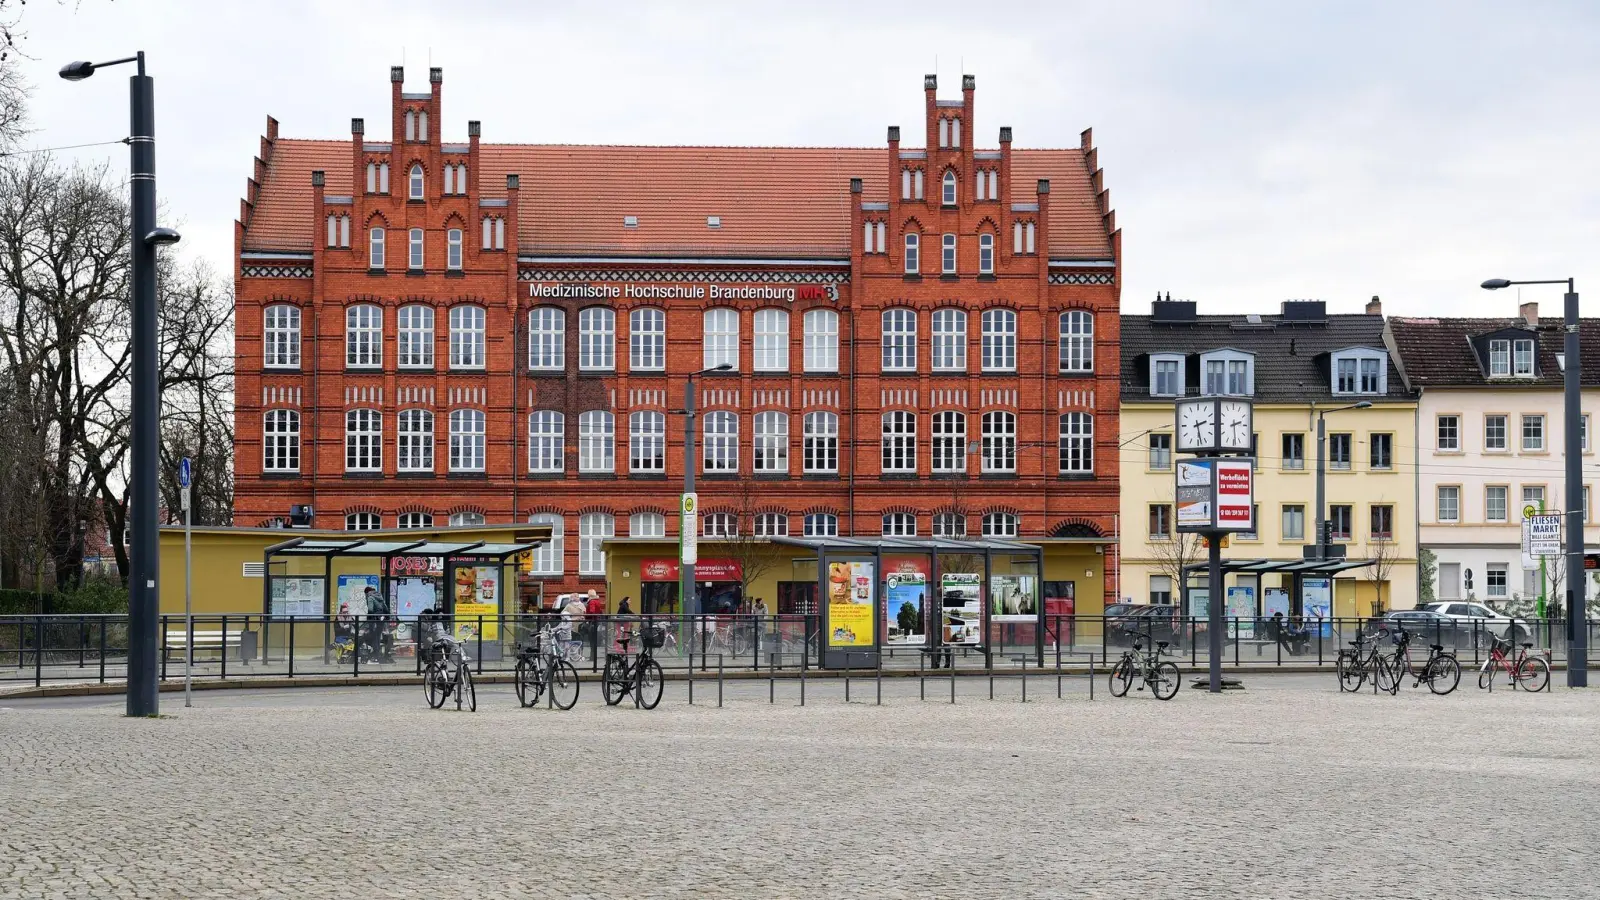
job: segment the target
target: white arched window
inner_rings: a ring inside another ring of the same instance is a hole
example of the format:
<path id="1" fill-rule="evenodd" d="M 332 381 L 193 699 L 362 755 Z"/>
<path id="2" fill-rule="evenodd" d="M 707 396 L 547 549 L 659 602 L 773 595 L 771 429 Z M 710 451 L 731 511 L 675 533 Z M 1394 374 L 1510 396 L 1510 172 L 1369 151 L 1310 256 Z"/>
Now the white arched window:
<path id="1" fill-rule="evenodd" d="M 458 511 L 449 515 L 448 523 L 451 527 L 470 526 L 481 526 L 486 524 L 486 518 L 482 513 L 471 511 Z"/>
<path id="2" fill-rule="evenodd" d="M 909 274 L 918 274 L 920 270 L 920 235 L 915 232 L 907 232 L 904 237 L 904 273 Z"/>
<path id="3" fill-rule="evenodd" d="M 1060 333 L 1059 360 L 1060 370 L 1066 372 L 1088 372 L 1093 370 L 1093 349 L 1094 325 L 1092 313 L 1081 310 L 1070 310 L 1060 315 Z"/>
<path id="4" fill-rule="evenodd" d="M 346 309 L 346 363 L 348 367 L 377 368 L 382 366 L 382 310 L 379 306 L 368 304 L 357 304 Z"/>
<path id="5" fill-rule="evenodd" d="M 729 308 L 712 308 L 703 313 L 703 366 L 707 369 L 722 365 L 728 365 L 736 371 L 739 363 L 739 315 L 737 310 Z"/>
<path id="6" fill-rule="evenodd" d="M 966 515 L 956 512 L 943 512 L 934 514 L 932 518 L 932 537 L 963 538 L 967 535 Z"/>
<path id="7" fill-rule="evenodd" d="M 803 367 L 806 372 L 838 372 L 838 334 L 839 324 L 837 312 L 829 309 L 815 309 L 805 312 L 803 319 Z"/>
<path id="8" fill-rule="evenodd" d="M 434 311 L 432 307 L 418 304 L 414 304 L 401 307 L 398 311 L 398 338 L 397 342 L 398 364 L 401 368 L 429 368 L 433 367 L 434 339 Z"/>
<path id="9" fill-rule="evenodd" d="M 461 270 L 463 266 L 463 234 L 461 228 L 449 228 L 447 232 L 447 267 L 451 270 Z"/>
<path id="10" fill-rule="evenodd" d="M 564 528 L 562 516 L 551 513 L 539 513 L 529 516 L 529 523 L 533 525 L 548 526 L 551 530 L 549 541 L 533 549 L 532 574 L 547 576 L 561 576 L 564 570 Z"/>
<path id="11" fill-rule="evenodd" d="M 370 409 L 357 409 L 346 412 L 346 454 L 345 471 L 350 472 L 381 472 L 382 464 L 381 452 L 382 444 L 381 412 Z"/>
<path id="12" fill-rule="evenodd" d="M 963 310 L 952 307 L 935 310 L 932 316 L 932 366 L 935 371 L 966 371 L 967 332 L 967 313 Z"/>
<path id="13" fill-rule="evenodd" d="M 1010 513 L 997 512 L 985 514 L 982 523 L 982 536 L 988 538 L 1017 538 L 1019 533 L 1019 524 L 1018 517 Z"/>
<path id="14" fill-rule="evenodd" d="M 587 513 L 580 516 L 579 523 L 579 575 L 605 575 L 605 557 L 602 547 L 604 541 L 614 536 L 614 518 L 608 513 Z"/>
<path id="15" fill-rule="evenodd" d="M 904 513 L 893 513 L 882 516 L 882 535 L 888 537 L 916 537 L 916 518 L 914 514 Z"/>
<path id="16" fill-rule="evenodd" d="M 529 312 L 529 368 L 534 370 L 557 371 L 564 369 L 565 335 L 565 312 L 557 307 L 536 307 Z"/>
<path id="17" fill-rule="evenodd" d="M 269 368 L 296 368 L 300 367 L 301 345 L 301 310 L 295 306 L 279 304 L 266 307 L 263 314 L 263 364 Z"/>
<path id="18" fill-rule="evenodd" d="M 738 469 L 738 418 L 733 412 L 717 411 L 705 415 L 703 443 L 704 473 L 736 473 Z"/>
<path id="19" fill-rule="evenodd" d="M 609 371 L 615 368 L 615 313 L 611 308 L 595 306 L 582 309 L 579 314 L 579 370 L 584 371 Z"/>
<path id="20" fill-rule="evenodd" d="M 378 514 L 369 512 L 357 512 L 347 514 L 345 518 L 345 530 L 350 531 L 362 531 L 379 530 L 381 526 L 381 519 Z"/>
<path id="21" fill-rule="evenodd" d="M 953 170 L 947 170 L 944 175 L 942 182 L 942 205 L 951 206 L 956 205 L 957 201 L 957 179 Z"/>
<path id="22" fill-rule="evenodd" d="M 710 538 L 723 537 L 736 537 L 738 533 L 738 521 L 737 516 L 731 513 L 720 512 L 707 514 L 703 517 L 702 536 Z"/>
<path id="23" fill-rule="evenodd" d="M 412 528 L 433 528 L 433 517 L 431 513 L 415 512 L 400 514 L 397 524 L 399 528 L 405 529 Z"/>
<path id="24" fill-rule="evenodd" d="M 882 471 L 886 473 L 914 474 L 916 470 L 916 415 L 907 411 L 892 411 L 882 415 L 882 436 L 881 451 Z"/>
<path id="25" fill-rule="evenodd" d="M 982 315 L 982 371 L 1015 371 L 1017 346 L 1016 315 L 1014 311 L 1002 308 L 985 310 Z"/>
<path id="26" fill-rule="evenodd" d="M 381 227 L 371 227 L 369 231 L 369 269 L 385 269 L 385 229 Z"/>
<path id="27" fill-rule="evenodd" d="M 768 411 L 754 415 L 753 470 L 759 473 L 788 473 L 789 424 L 788 416 L 782 412 Z"/>
<path id="28" fill-rule="evenodd" d="M 409 199 L 414 200 L 424 199 L 424 176 L 422 167 L 418 164 L 413 164 L 409 172 Z"/>
<path id="29" fill-rule="evenodd" d="M 533 473 L 560 473 L 564 471 L 564 416 L 562 412 L 553 410 L 537 410 L 529 414 L 529 471 Z"/>
<path id="30" fill-rule="evenodd" d="M 640 512 L 631 514 L 629 521 L 629 536 L 644 538 L 664 538 L 666 534 L 666 518 L 662 514 L 653 512 Z"/>
<path id="31" fill-rule="evenodd" d="M 486 314 L 484 308 L 472 305 L 459 305 L 451 308 L 449 315 L 450 331 L 450 366 L 455 369 L 468 369 L 483 368 L 485 364 L 485 322 Z"/>
<path id="32" fill-rule="evenodd" d="M 753 518 L 753 535 L 757 537 L 767 537 L 788 536 L 789 516 L 783 513 L 773 513 L 769 512 L 756 514 Z"/>
<path id="33" fill-rule="evenodd" d="M 967 469 L 966 463 L 967 451 L 966 443 L 967 417 L 964 412 L 947 410 L 934 413 L 932 419 L 932 471 L 939 473 L 964 473 Z"/>
<path id="34" fill-rule="evenodd" d="M 592 410 L 579 415 L 579 471 L 591 473 L 612 473 L 614 469 L 614 416 L 608 411 Z"/>
<path id="35" fill-rule="evenodd" d="M 1059 424 L 1059 462 L 1060 472 L 1066 474 L 1092 474 L 1094 466 L 1093 444 L 1094 434 L 1093 415 L 1082 412 L 1062 414 Z"/>
<path id="36" fill-rule="evenodd" d="M 425 237 L 423 228 L 410 228 L 408 234 L 408 269 L 419 271 L 424 268 L 425 256 Z"/>
<path id="37" fill-rule="evenodd" d="M 838 470 L 839 428 L 837 415 L 831 412 L 819 411 L 805 414 L 803 421 L 803 472 L 808 473 L 834 473 Z"/>
<path id="38" fill-rule="evenodd" d="M 433 472 L 434 444 L 433 414 L 427 409 L 406 409 L 398 413 L 397 446 L 398 472 Z"/>
<path id="39" fill-rule="evenodd" d="M 269 472 L 299 472 L 300 428 L 300 417 L 298 411 L 286 409 L 273 409 L 265 412 L 263 427 L 263 470 Z"/>
<path id="40" fill-rule="evenodd" d="M 630 471 L 637 473 L 663 473 L 665 466 L 665 414 L 654 411 L 641 411 L 630 414 L 629 441 Z"/>
<path id="41" fill-rule="evenodd" d="M 768 308 L 755 311 L 754 318 L 753 366 L 755 371 L 787 371 L 789 367 L 789 312 L 781 309 Z"/>
<path id="42" fill-rule="evenodd" d="M 835 514 L 827 513 L 810 513 L 805 516 L 803 528 L 803 534 L 807 537 L 838 537 L 838 519 Z"/>
<path id="43" fill-rule="evenodd" d="M 892 308 L 882 312 L 882 370 L 887 371 L 916 371 L 916 312 L 908 308 Z"/>
<path id="44" fill-rule="evenodd" d="M 475 409 L 456 409 L 450 413 L 450 470 L 458 472 L 478 472 L 485 470 L 485 413 Z"/>
<path id="45" fill-rule="evenodd" d="M 993 411 L 982 414 L 982 471 L 988 473 L 1014 473 L 1016 469 L 1016 418 L 1013 413 L 1002 411 Z"/>
<path id="46" fill-rule="evenodd" d="M 665 367 L 665 315 L 663 310 L 651 307 L 642 307 L 632 310 L 629 317 L 630 369 L 634 371 L 662 371 Z"/>
<path id="47" fill-rule="evenodd" d="M 994 235 L 989 233 L 979 234 L 979 274 L 994 274 Z"/>

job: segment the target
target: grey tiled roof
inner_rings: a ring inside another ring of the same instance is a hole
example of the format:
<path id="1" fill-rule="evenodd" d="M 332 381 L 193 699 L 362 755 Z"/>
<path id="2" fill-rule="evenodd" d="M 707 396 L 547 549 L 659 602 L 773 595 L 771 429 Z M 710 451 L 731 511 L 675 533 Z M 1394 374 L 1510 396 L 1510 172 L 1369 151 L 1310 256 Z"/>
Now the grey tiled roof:
<path id="1" fill-rule="evenodd" d="M 1562 318 L 1542 317 L 1536 329 L 1521 318 L 1429 318 L 1395 317 L 1390 320 L 1390 328 L 1407 378 L 1413 388 L 1480 387 L 1560 389 L 1564 377 L 1556 356 L 1563 351 L 1564 335 Z M 1509 331 L 1508 339 L 1524 334 L 1537 340 L 1536 377 L 1488 378 L 1481 355 L 1474 350 L 1472 338 Z M 1580 319 L 1581 383 L 1586 386 L 1600 385 L 1600 319 Z"/>
<path id="2" fill-rule="evenodd" d="M 1121 396 L 1124 403 L 1166 399 L 1150 397 L 1148 356 L 1153 353 L 1174 352 L 1192 356 L 1208 351 L 1228 348 L 1254 353 L 1254 399 L 1258 402 L 1321 402 L 1359 399 L 1350 395 L 1333 395 L 1327 354 L 1353 346 L 1385 350 L 1383 316 L 1360 314 L 1332 314 L 1318 322 L 1288 321 L 1278 314 L 1256 316 L 1260 323 L 1250 321 L 1246 315 L 1201 315 L 1188 322 L 1156 322 L 1150 315 L 1124 315 L 1121 319 Z M 1393 360 L 1389 360 L 1386 396 L 1365 399 L 1410 400 L 1416 395 L 1406 389 Z M 1197 379 L 1191 376 L 1186 384 L 1189 395 L 1198 393 Z"/>

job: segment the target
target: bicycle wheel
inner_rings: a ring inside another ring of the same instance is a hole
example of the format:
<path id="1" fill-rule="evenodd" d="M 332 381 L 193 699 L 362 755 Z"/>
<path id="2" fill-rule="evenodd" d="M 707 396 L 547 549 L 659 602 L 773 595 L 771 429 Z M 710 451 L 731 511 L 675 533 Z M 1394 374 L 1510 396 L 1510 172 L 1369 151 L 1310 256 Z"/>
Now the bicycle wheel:
<path id="1" fill-rule="evenodd" d="M 577 702 L 580 686 L 577 670 L 570 664 L 564 661 L 557 661 L 549 672 L 549 686 L 553 705 L 563 710 L 570 710 Z"/>
<path id="2" fill-rule="evenodd" d="M 625 697 L 632 684 L 628 676 L 627 665 L 623 658 L 619 656 L 612 656 L 608 659 L 602 675 L 602 690 L 605 703 L 609 706 L 615 706 Z"/>
<path id="3" fill-rule="evenodd" d="M 1110 673 L 1109 678 L 1109 685 L 1112 695 L 1116 697 L 1124 697 L 1130 689 L 1134 678 L 1134 672 L 1132 662 L 1128 657 L 1123 657 Z"/>
<path id="4" fill-rule="evenodd" d="M 1160 700 L 1170 700 L 1178 691 L 1181 686 L 1181 675 L 1177 666 L 1168 660 L 1158 664 L 1153 672 L 1154 680 L 1149 682 L 1153 694 Z"/>
<path id="5" fill-rule="evenodd" d="M 1499 667 L 1497 660 L 1492 657 L 1484 661 L 1480 668 L 1478 678 L 1478 685 L 1480 689 L 1490 689 Z"/>
<path id="6" fill-rule="evenodd" d="M 463 664 L 458 668 L 459 678 L 457 689 L 457 709 L 461 709 L 464 695 L 468 710 L 476 712 L 475 684 L 473 680 L 470 668 Z"/>
<path id="7" fill-rule="evenodd" d="M 1337 663 L 1339 682 L 1341 692 L 1358 692 L 1366 680 L 1366 669 L 1357 658 L 1350 654 L 1342 652 Z"/>
<path id="8" fill-rule="evenodd" d="M 1550 676 L 1550 668 L 1548 663 L 1543 657 L 1531 656 L 1523 660 L 1517 669 L 1516 675 L 1519 686 L 1526 690 L 1537 692 L 1544 690 L 1548 684 Z"/>
<path id="9" fill-rule="evenodd" d="M 663 673 L 660 665 L 652 659 L 641 661 L 638 671 L 636 686 L 636 700 L 639 707 L 645 709 L 654 709 L 660 701 L 663 689 Z"/>
<path id="10" fill-rule="evenodd" d="M 752 641 L 750 636 L 744 629 L 738 629 L 734 631 L 731 641 L 731 647 L 734 657 L 744 656 L 750 653 Z"/>
<path id="11" fill-rule="evenodd" d="M 446 684 L 443 673 L 437 666 L 431 664 L 424 670 L 423 688 L 427 702 L 430 708 L 437 709 L 443 706 L 446 698 L 445 690 Z"/>
<path id="12" fill-rule="evenodd" d="M 518 660 L 515 672 L 515 690 L 520 705 L 525 708 L 535 705 L 538 701 L 542 686 L 532 661 L 526 658 L 522 658 Z"/>
<path id="13" fill-rule="evenodd" d="M 1454 655 L 1441 655 L 1433 659 L 1428 665 L 1424 676 L 1432 692 L 1437 695 L 1448 695 L 1458 687 L 1462 669 Z"/>
<path id="14" fill-rule="evenodd" d="M 1397 693 L 1400 681 L 1395 661 L 1391 658 L 1380 656 L 1373 661 L 1374 670 L 1373 675 L 1377 690 L 1388 692 L 1392 695 Z"/>

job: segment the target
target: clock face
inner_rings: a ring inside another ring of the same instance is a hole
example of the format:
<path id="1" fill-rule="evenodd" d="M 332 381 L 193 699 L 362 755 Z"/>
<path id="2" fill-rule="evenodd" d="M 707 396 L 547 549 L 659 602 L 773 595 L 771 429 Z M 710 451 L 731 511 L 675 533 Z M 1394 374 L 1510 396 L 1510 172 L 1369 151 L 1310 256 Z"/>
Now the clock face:
<path id="1" fill-rule="evenodd" d="M 1250 449 L 1253 429 L 1251 403 L 1234 400 L 1223 400 L 1219 405 L 1220 444 L 1223 448 L 1235 450 L 1246 451 Z"/>
<path id="2" fill-rule="evenodd" d="M 1209 401 L 1182 403 L 1177 410 L 1177 426 L 1179 449 L 1188 450 L 1208 450 L 1216 445 L 1217 423 L 1214 412 L 1216 405 Z"/>

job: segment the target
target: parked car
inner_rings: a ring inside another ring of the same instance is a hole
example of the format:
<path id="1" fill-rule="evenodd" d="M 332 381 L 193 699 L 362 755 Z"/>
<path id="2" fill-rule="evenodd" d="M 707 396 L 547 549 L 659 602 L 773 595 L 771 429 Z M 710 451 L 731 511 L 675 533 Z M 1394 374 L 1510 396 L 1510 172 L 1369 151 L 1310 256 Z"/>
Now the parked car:
<path id="1" fill-rule="evenodd" d="M 1401 626 L 1413 636 L 1413 642 L 1425 646 L 1434 642 L 1450 648 L 1471 647 L 1473 642 L 1472 625 L 1430 609 L 1392 611 L 1368 623 L 1368 634 L 1376 632 L 1378 628 L 1387 628 L 1391 633 Z"/>
<path id="2" fill-rule="evenodd" d="M 1108 630 L 1108 638 L 1119 645 L 1130 645 L 1135 637 L 1150 633 L 1155 641 L 1166 641 L 1172 647 L 1186 646 L 1192 634 L 1198 637 L 1207 633 L 1207 623 L 1203 620 L 1196 620 L 1192 622 L 1181 615 L 1179 607 L 1172 605 L 1151 605 L 1137 607 L 1117 619 Z"/>
<path id="3" fill-rule="evenodd" d="M 1516 622 L 1510 617 L 1491 609 L 1483 604 L 1464 601 L 1438 601 L 1423 605 L 1420 609 L 1453 619 L 1466 634 L 1464 640 L 1470 645 L 1474 634 L 1489 634 L 1502 639 L 1508 638 L 1517 644 L 1529 640 L 1530 631 L 1528 622 Z"/>

